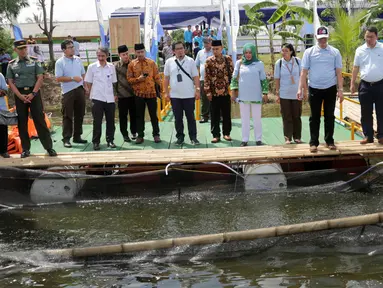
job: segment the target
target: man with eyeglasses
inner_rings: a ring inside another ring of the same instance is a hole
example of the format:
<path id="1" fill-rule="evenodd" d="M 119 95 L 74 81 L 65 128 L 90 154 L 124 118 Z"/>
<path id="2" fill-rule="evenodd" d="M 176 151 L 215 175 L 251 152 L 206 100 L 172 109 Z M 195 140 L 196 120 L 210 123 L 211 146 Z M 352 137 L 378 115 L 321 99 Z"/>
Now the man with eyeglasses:
<path id="1" fill-rule="evenodd" d="M 81 136 L 83 132 L 82 128 L 86 105 L 84 85 L 85 70 L 82 62 L 80 58 L 74 55 L 75 51 L 73 41 L 69 40 L 66 40 L 61 43 L 61 48 L 64 53 L 64 56 L 57 60 L 55 66 L 55 72 L 56 80 L 61 83 L 62 93 L 63 93 L 62 106 L 63 121 L 62 126 L 63 144 L 65 148 L 72 148 L 70 141 L 73 135 L 73 143 L 86 144 L 87 140 L 82 139 Z"/>
<path id="2" fill-rule="evenodd" d="M 30 156 L 30 140 L 28 130 L 28 124 L 29 108 L 40 140 L 43 146 L 47 151 L 50 156 L 57 156 L 56 152 L 52 147 L 53 145 L 49 130 L 45 121 L 45 116 L 43 112 L 43 106 L 41 96 L 39 91 L 43 83 L 43 75 L 44 71 L 40 62 L 34 57 L 28 56 L 27 47 L 27 42 L 24 40 L 19 40 L 14 42 L 15 51 L 19 57 L 9 62 L 7 73 L 8 84 L 15 95 L 15 102 L 18 115 L 18 128 L 23 151 L 21 154 L 21 158 L 25 158 Z"/>

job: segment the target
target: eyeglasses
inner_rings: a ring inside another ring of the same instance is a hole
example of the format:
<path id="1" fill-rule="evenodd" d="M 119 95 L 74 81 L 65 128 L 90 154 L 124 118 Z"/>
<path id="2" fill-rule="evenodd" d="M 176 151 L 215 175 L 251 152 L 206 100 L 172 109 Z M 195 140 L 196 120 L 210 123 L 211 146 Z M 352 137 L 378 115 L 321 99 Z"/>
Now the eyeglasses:
<path id="1" fill-rule="evenodd" d="M 22 48 L 17 48 L 17 50 L 24 50 L 28 48 L 26 47 L 20 47 Z"/>
<path id="2" fill-rule="evenodd" d="M 75 47 L 73 46 L 67 46 L 66 49 L 73 49 Z"/>

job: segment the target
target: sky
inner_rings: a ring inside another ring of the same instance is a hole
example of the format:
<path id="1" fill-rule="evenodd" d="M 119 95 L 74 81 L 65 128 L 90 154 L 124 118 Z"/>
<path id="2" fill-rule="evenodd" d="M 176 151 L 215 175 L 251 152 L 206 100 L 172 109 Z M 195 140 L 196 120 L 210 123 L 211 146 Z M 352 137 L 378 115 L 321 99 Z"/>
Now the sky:
<path id="1" fill-rule="evenodd" d="M 56 21 L 69 21 L 92 20 L 96 20 L 95 0 L 55 0 L 54 13 L 53 19 Z M 107 19 L 110 14 L 119 8 L 124 7 L 135 7 L 137 6 L 144 7 L 145 3 L 145 0 L 101 0 L 102 11 L 104 19 Z M 216 0 L 162 0 L 161 6 L 165 7 L 174 6 L 203 6 Z M 32 13 L 38 13 L 36 6 L 36 0 L 29 0 L 30 6 L 29 8 L 24 8 L 21 12 L 18 18 L 19 23 L 26 23 L 25 18 L 32 17 Z M 249 0 L 240 0 L 239 3 L 248 2 L 256 2 Z"/>

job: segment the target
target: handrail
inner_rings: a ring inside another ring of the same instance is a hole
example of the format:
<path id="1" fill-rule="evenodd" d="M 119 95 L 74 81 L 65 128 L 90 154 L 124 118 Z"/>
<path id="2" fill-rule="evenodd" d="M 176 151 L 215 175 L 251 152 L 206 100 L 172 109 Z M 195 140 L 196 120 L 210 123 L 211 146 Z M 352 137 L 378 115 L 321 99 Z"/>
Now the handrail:
<path id="1" fill-rule="evenodd" d="M 335 118 L 339 121 L 351 127 L 351 140 L 355 140 L 355 130 L 361 132 L 362 132 L 362 129 L 359 127 L 355 126 L 355 123 L 351 123 L 345 120 L 343 116 L 343 101 L 339 106 L 339 117 L 336 116 Z M 344 97 L 344 101 L 347 101 L 356 104 L 360 105 L 359 101 L 357 101 L 348 97 Z"/>

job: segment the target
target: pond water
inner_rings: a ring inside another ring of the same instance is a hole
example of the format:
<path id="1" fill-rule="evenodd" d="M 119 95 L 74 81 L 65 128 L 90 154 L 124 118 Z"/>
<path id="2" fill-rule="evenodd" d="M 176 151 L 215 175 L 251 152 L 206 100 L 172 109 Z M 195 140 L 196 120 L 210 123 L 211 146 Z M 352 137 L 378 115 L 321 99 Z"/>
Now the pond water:
<path id="1" fill-rule="evenodd" d="M 0 283 L 0 287 L 383 287 L 383 265 L 382 226 L 376 225 L 274 238 L 225 244 L 193 247 L 179 247 L 165 251 L 143 252 L 130 255 L 58 262 L 54 259 L 49 259 L 40 251 L 50 248 L 83 247 L 194 235 L 227 232 L 374 213 L 382 211 L 383 198 L 379 191 L 372 192 L 358 191 L 344 193 L 325 191 L 296 191 L 292 193 L 282 193 L 232 192 L 232 185 L 225 188 L 221 186 L 218 194 L 214 190 L 186 193 L 179 198 L 175 195 L 152 198 L 113 200 L 98 202 L 80 202 L 76 204 L 5 210 L 0 212 Z"/>

